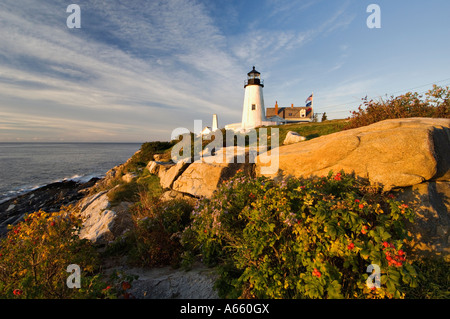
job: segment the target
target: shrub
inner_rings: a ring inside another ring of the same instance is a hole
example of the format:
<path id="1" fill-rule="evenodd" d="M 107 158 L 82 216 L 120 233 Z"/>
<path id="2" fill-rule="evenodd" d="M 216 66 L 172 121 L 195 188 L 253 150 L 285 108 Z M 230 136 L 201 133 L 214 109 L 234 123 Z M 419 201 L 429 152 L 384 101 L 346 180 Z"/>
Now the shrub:
<path id="1" fill-rule="evenodd" d="M 405 251 L 402 247 L 407 236 L 402 222 L 413 219 L 413 211 L 405 204 L 401 204 L 364 181 L 342 172 L 335 175 L 331 173 L 326 177 L 307 179 L 290 179 L 277 183 L 267 178 L 249 178 L 240 173 L 226 183 L 209 199 L 204 199 L 196 206 L 192 216 L 192 225 L 185 230 L 182 241 L 191 254 L 200 253 L 204 262 L 210 265 L 220 264 L 220 277 L 217 283 L 221 297 L 268 298 L 404 298 L 404 286 L 417 286 L 417 275 L 415 269 L 407 260 Z M 377 264 L 381 270 L 381 288 L 369 289 L 365 282 L 370 274 L 365 271 L 370 264 Z"/>
<path id="2" fill-rule="evenodd" d="M 154 142 L 147 142 L 141 145 L 140 152 L 136 152 L 128 161 L 122 172 L 123 173 L 131 172 L 135 172 L 139 169 L 146 166 L 148 162 L 153 160 L 153 155 L 157 154 L 161 154 L 169 150 L 176 142 L 166 142 L 156 141 Z"/>
<path id="3" fill-rule="evenodd" d="M 140 152 L 138 152 L 131 157 L 128 162 L 125 171 L 126 172 L 136 171 L 138 168 L 145 167 L 149 161 L 153 160 L 153 155 L 162 153 L 166 151 L 171 148 L 174 144 L 174 142 L 167 142 L 155 141 L 153 142 L 147 142 L 141 145 Z"/>
<path id="4" fill-rule="evenodd" d="M 433 84 L 433 89 L 429 90 L 425 95 L 425 99 L 418 93 L 413 93 L 409 92 L 405 94 L 396 97 L 392 96 L 387 101 L 379 100 L 381 101 L 368 100 L 366 96 L 363 100 L 364 109 L 361 104 L 357 111 L 353 111 L 348 124 L 345 128 L 348 129 L 355 128 L 371 124 L 382 120 L 398 118 L 423 117 L 446 118 L 450 118 L 450 91 L 449 87 L 439 87 Z"/>
<path id="5" fill-rule="evenodd" d="M 9 298 L 97 298 L 110 296 L 109 292 L 103 289 L 107 286 L 96 272 L 98 265 L 98 254 L 87 240 L 83 240 L 78 237 L 77 232 L 81 226 L 81 220 L 70 214 L 69 210 L 66 208 L 57 213 L 47 213 L 40 211 L 27 215 L 24 220 L 15 226 L 11 226 L 7 236 L 0 241 L 0 297 Z M 78 264 L 81 269 L 81 289 L 68 289 L 66 281 L 70 274 L 65 271 L 70 264 Z"/>
<path id="6" fill-rule="evenodd" d="M 119 183 L 117 187 L 108 192 L 108 198 L 110 202 L 114 205 L 118 204 L 123 201 L 134 202 L 139 201 L 139 194 L 143 192 L 150 193 L 154 194 L 156 196 L 161 194 L 162 190 L 158 177 L 154 175 L 149 174 L 147 169 L 140 177 L 134 179 L 128 183 L 123 182 Z"/>
<path id="7" fill-rule="evenodd" d="M 450 285 L 450 263 L 445 261 L 442 257 L 432 257 L 415 261 L 415 264 L 418 269 L 419 281 L 419 286 L 415 288 L 409 288 L 406 292 L 406 298 L 417 299 L 450 299 L 450 292 L 448 288 Z"/>
<path id="8" fill-rule="evenodd" d="M 115 187 L 115 188 L 108 192 L 107 197 L 108 195 L 108 200 L 114 205 L 118 204 L 123 201 L 136 202 L 138 199 L 139 186 L 137 182 L 134 180 L 130 181 L 132 182 L 126 183 L 122 183 Z"/>
<path id="9" fill-rule="evenodd" d="M 167 265 L 178 266 L 181 259 L 182 249 L 180 242 L 180 237 L 181 233 L 190 221 L 190 214 L 193 208 L 189 201 L 180 199 L 176 199 L 164 202 L 157 201 L 157 198 L 152 196 L 149 199 L 145 193 L 141 193 L 141 201 L 134 206 L 133 216 L 135 223 L 135 228 L 119 238 L 110 246 L 109 251 L 112 254 L 119 254 L 126 253 L 130 263 L 140 266 L 145 266 L 150 267 Z"/>

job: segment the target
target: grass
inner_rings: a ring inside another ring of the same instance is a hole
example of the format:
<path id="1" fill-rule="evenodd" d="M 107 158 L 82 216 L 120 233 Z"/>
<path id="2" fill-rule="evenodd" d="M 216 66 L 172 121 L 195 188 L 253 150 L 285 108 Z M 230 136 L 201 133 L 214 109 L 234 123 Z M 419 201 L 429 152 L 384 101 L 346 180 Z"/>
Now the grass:
<path id="1" fill-rule="evenodd" d="M 113 206 L 118 204 L 124 201 L 132 202 L 136 202 L 140 200 L 139 194 L 142 192 L 150 193 L 156 197 L 162 194 L 162 189 L 160 185 L 159 177 L 152 175 L 145 169 L 141 176 L 134 178 L 131 182 L 127 183 L 123 182 L 118 185 L 115 189 L 111 190 L 108 194 L 108 198 Z"/>
<path id="2" fill-rule="evenodd" d="M 163 142 L 157 141 L 155 142 L 147 142 L 141 145 L 140 152 L 135 153 L 127 162 L 115 168 L 115 175 L 112 177 L 108 177 L 98 183 L 90 189 L 89 194 L 92 195 L 101 191 L 110 190 L 116 186 L 116 190 L 110 192 L 109 200 L 118 203 L 122 199 L 126 201 L 136 201 L 137 199 L 136 195 L 140 190 L 144 190 L 150 187 L 150 189 L 155 188 L 149 186 L 159 184 L 159 179 L 157 183 L 153 178 L 149 176 L 148 172 L 145 168 L 149 161 L 153 161 L 153 156 L 157 154 L 162 155 L 166 158 L 170 158 L 170 151 L 175 143 L 173 142 Z M 126 173 L 132 173 L 138 176 L 136 180 L 136 178 L 128 184 L 123 181 L 122 178 Z"/>
<path id="3" fill-rule="evenodd" d="M 141 145 L 140 152 L 136 153 L 132 157 L 128 162 L 126 168 L 125 166 L 124 172 L 136 172 L 141 168 L 146 166 L 149 161 L 153 160 L 153 156 L 156 154 L 161 154 L 165 153 L 173 147 L 174 143 L 172 142 L 165 142 L 155 141 L 153 142 L 147 142 Z"/>
<path id="4" fill-rule="evenodd" d="M 346 123 L 346 119 L 340 119 L 336 120 L 328 120 L 324 122 L 302 123 L 289 124 L 285 125 L 273 126 L 275 128 L 279 128 L 280 146 L 282 144 L 286 136 L 289 131 L 293 131 L 298 133 L 303 136 L 308 140 L 321 136 L 341 131 L 344 127 Z"/>
<path id="5" fill-rule="evenodd" d="M 422 260 L 415 261 L 415 264 L 418 269 L 418 272 L 420 276 L 420 282 L 419 286 L 413 289 L 411 287 L 406 293 L 406 299 L 450 299 L 450 292 L 448 288 L 450 285 L 450 264 L 442 259 L 444 258 L 425 258 Z"/>
<path id="6" fill-rule="evenodd" d="M 134 227 L 110 244 L 105 252 L 105 257 L 112 256 L 125 256 L 127 261 L 131 265 L 141 267 L 156 267 L 170 265 L 175 268 L 179 266 L 182 259 L 183 251 L 183 247 L 180 242 L 180 238 L 181 234 L 190 223 L 190 215 L 193 209 L 191 201 L 183 199 L 175 199 L 167 201 L 161 201 L 156 197 L 154 197 L 154 193 L 141 191 L 139 194 L 139 199 L 130 210 L 134 224 Z"/>

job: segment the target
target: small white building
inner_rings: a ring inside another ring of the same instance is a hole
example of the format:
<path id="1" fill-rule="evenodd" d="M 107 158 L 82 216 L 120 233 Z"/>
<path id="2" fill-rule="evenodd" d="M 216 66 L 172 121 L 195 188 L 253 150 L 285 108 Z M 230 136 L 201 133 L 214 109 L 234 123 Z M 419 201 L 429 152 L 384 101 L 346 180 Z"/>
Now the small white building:
<path id="1" fill-rule="evenodd" d="M 212 127 L 206 126 L 203 129 L 197 136 L 208 135 L 218 130 L 218 119 L 217 114 L 213 114 Z"/>
<path id="2" fill-rule="evenodd" d="M 207 135 L 211 133 L 212 131 L 210 127 L 206 126 L 200 133 L 199 135 Z"/>

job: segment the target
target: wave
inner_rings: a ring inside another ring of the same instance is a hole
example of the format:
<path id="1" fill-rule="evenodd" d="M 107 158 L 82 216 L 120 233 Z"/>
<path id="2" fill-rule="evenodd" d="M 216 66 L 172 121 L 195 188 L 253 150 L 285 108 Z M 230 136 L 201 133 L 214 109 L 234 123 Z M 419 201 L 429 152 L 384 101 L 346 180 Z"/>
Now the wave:
<path id="1" fill-rule="evenodd" d="M 71 181 L 83 184 L 89 182 L 93 178 L 103 178 L 106 174 L 93 174 L 81 175 L 75 174 L 73 176 L 55 180 L 49 183 L 34 185 L 26 185 L 15 190 L 12 190 L 2 194 L 0 194 L 0 204 L 15 198 L 51 184 L 64 182 Z"/>
<path id="2" fill-rule="evenodd" d="M 80 183 L 85 183 L 89 182 L 92 178 L 102 178 L 106 175 L 104 174 L 96 174 L 80 175 L 76 174 L 71 177 L 65 178 L 61 179 L 63 180 L 58 180 L 54 182 L 72 181 Z"/>

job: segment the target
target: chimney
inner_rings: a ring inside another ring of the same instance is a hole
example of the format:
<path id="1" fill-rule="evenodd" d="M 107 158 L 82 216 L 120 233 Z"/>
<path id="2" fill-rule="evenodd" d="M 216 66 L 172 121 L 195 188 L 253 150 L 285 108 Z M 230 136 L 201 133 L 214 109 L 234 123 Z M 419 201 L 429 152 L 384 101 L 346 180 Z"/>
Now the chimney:
<path id="1" fill-rule="evenodd" d="M 294 106 L 293 102 L 291 105 L 291 108 L 295 107 Z"/>
<path id="2" fill-rule="evenodd" d="M 275 107 L 275 114 L 278 115 L 278 104 L 276 100 Z"/>

